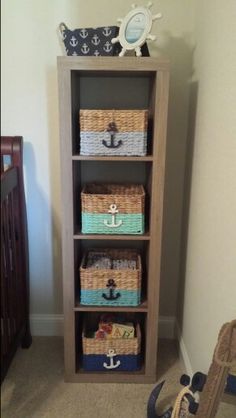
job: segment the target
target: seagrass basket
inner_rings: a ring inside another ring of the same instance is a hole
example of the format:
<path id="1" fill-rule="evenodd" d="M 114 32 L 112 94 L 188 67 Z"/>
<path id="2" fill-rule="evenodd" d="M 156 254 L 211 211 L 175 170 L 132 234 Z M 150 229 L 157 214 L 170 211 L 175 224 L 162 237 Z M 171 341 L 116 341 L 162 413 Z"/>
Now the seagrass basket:
<path id="1" fill-rule="evenodd" d="M 141 357 L 140 353 L 141 349 L 141 333 L 139 324 L 136 324 L 135 331 L 135 338 L 103 339 L 95 339 L 87 336 L 87 330 L 85 326 L 82 336 L 83 358 L 83 366 L 84 370 L 93 371 L 134 371 L 139 369 L 141 364 Z"/>
<path id="2" fill-rule="evenodd" d="M 80 110 L 80 155 L 99 155 L 104 156 L 108 155 L 127 156 L 145 156 L 147 152 L 147 137 L 148 111 L 143 109 L 139 110 L 93 110 L 88 109 L 84 110 Z"/>
<path id="3" fill-rule="evenodd" d="M 145 192 L 142 185 L 129 185 L 107 184 L 98 184 L 93 183 L 85 185 L 81 194 L 82 216 L 82 233 L 101 234 L 144 234 L 144 214 Z"/>
<path id="4" fill-rule="evenodd" d="M 88 305 L 111 306 L 136 306 L 140 304 L 142 271 L 140 254 L 136 250 L 128 249 L 122 250 L 114 249 L 94 250 L 87 251 L 83 258 L 80 267 L 80 277 L 81 289 L 80 300 L 81 304 Z"/>

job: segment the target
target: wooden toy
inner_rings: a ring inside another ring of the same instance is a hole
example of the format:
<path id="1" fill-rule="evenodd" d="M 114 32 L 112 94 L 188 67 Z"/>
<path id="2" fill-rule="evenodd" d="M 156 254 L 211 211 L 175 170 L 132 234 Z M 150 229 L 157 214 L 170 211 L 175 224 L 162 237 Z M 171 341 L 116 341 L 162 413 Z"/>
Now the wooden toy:
<path id="1" fill-rule="evenodd" d="M 149 398 L 147 410 L 147 418 L 187 418 L 195 414 L 197 418 L 213 418 L 216 416 L 219 404 L 224 397 L 224 393 L 227 388 L 226 382 L 230 371 L 236 367 L 236 319 L 228 323 L 224 324 L 220 331 L 217 344 L 214 353 L 211 365 L 207 376 L 200 372 L 195 373 L 191 381 L 190 377 L 186 375 L 181 376 L 180 382 L 184 387 L 177 396 L 174 406 L 169 408 L 165 413 L 160 416 L 156 414 L 156 410 L 155 405 L 162 388 L 165 382 L 162 382 L 154 388 Z M 202 392 L 199 403 L 196 399 L 195 392 Z M 236 396 L 232 394 L 231 403 L 236 403 Z"/>

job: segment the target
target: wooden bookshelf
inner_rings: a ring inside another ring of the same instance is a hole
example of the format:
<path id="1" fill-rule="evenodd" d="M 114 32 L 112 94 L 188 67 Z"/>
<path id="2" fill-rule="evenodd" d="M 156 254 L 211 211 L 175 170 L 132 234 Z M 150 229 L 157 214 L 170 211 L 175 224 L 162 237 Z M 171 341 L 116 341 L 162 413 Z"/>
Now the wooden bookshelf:
<path id="1" fill-rule="evenodd" d="M 169 74 L 169 64 L 167 60 L 161 60 L 148 57 L 58 57 L 58 65 L 61 163 L 62 213 L 63 284 L 64 314 L 64 337 L 65 379 L 69 382 L 127 382 L 146 383 L 155 382 L 158 363 L 157 355 L 159 295 L 161 256 L 163 202 L 164 184 Z M 145 257 L 146 268 L 144 292 L 141 304 L 136 307 L 102 307 L 81 305 L 79 298 L 79 264 L 83 252 L 90 244 L 104 247 L 113 246 L 139 248 Z M 116 235 L 82 234 L 80 228 L 80 193 L 84 184 L 88 181 L 102 181 L 107 179 L 109 172 L 109 181 L 120 182 L 135 181 L 144 185 L 148 202 L 145 213 L 146 223 L 146 232 L 142 235 Z M 119 371 L 89 372 L 84 371 L 81 365 L 82 352 L 81 335 L 85 316 L 114 311 L 131 314 L 140 321 L 142 334 L 142 367 L 140 371 L 127 373 Z M 80 156 L 79 151 L 79 108 L 99 108 L 148 109 L 151 125 L 148 141 L 148 152 L 146 157 Z"/>

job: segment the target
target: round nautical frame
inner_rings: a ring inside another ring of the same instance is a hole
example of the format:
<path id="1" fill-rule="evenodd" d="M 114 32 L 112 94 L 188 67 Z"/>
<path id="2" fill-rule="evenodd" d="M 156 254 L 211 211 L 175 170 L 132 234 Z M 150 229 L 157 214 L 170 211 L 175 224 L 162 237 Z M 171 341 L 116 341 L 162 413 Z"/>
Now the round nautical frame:
<path id="1" fill-rule="evenodd" d="M 132 50 L 142 46 L 146 41 L 147 37 L 151 30 L 153 18 L 150 10 L 144 7 L 137 7 L 132 10 L 126 15 L 121 24 L 119 31 L 119 41 L 122 47 L 126 50 Z"/>

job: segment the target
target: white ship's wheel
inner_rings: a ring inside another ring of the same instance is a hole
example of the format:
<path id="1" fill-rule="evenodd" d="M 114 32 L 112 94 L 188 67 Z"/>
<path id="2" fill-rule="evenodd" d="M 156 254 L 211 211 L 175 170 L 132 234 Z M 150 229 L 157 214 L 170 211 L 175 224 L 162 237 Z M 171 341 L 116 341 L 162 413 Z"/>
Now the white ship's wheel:
<path id="1" fill-rule="evenodd" d="M 122 45 L 122 49 L 119 56 L 124 56 L 127 51 L 135 50 L 137 56 L 142 56 L 141 48 L 147 40 L 155 40 L 157 37 L 149 33 L 151 30 L 153 21 L 162 17 L 161 13 L 155 14 L 157 15 L 152 15 L 150 9 L 153 3 L 149 2 L 147 7 L 137 7 L 134 3 L 132 6 L 132 10 L 122 19 L 117 19 L 121 24 L 118 36 L 111 41 L 113 44 L 118 42 Z"/>

